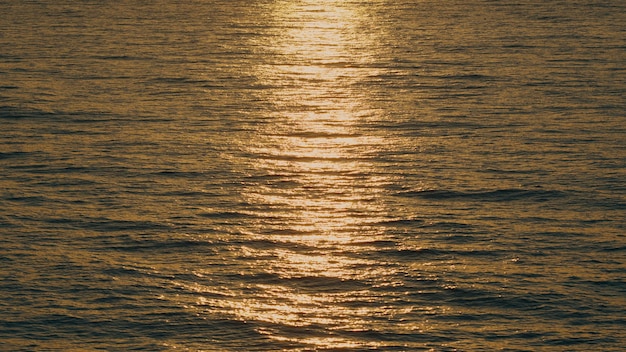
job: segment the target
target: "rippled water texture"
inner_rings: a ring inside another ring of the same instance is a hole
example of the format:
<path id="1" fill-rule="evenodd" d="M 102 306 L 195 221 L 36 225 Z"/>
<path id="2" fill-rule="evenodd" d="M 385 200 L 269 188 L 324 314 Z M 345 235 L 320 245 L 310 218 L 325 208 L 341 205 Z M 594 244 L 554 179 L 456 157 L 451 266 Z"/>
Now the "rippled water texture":
<path id="1" fill-rule="evenodd" d="M 12 351 L 58 350 L 307 351 L 453 351 L 619 351 L 626 345 L 626 212 L 626 5 L 619 1 L 505 1 L 271 0 L 249 1 L 8 1 L 0 2 L 0 347 Z"/>

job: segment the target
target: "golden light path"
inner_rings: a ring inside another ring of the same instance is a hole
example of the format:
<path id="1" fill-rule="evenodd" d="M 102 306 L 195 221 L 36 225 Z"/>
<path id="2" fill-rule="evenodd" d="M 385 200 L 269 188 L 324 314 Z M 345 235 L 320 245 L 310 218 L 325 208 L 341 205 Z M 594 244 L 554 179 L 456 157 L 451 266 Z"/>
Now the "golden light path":
<path id="1" fill-rule="evenodd" d="M 251 141 L 241 141 L 249 155 L 256 155 L 251 173 L 273 176 L 266 184 L 254 184 L 246 189 L 244 196 L 249 204 L 263 205 L 264 209 L 254 211 L 259 218 L 269 218 L 256 225 L 259 232 L 248 235 L 286 245 L 275 248 L 242 248 L 243 255 L 255 263 L 253 269 L 274 275 L 291 283 L 272 282 L 266 285 L 254 284 L 255 295 L 240 299 L 233 294 L 232 300 L 218 302 L 205 299 L 200 304 L 218 306 L 235 314 L 239 320 L 262 322 L 303 329 L 314 326 L 325 326 L 326 335 L 293 332 L 293 336 L 277 333 L 273 328 L 259 329 L 261 333 L 272 339 L 302 343 L 320 348 L 347 348 L 363 346 L 364 342 L 333 335 L 332 329 L 367 330 L 369 318 L 390 313 L 367 307 L 340 303 L 372 300 L 367 288 L 341 289 L 342 285 L 353 280 L 370 281 L 385 274 L 381 266 L 371 260 L 354 254 L 363 248 L 363 244 L 376 239 L 370 225 L 380 221 L 385 211 L 378 199 L 381 188 L 388 180 L 372 172 L 372 164 L 368 161 L 376 147 L 384 144 L 382 137 L 369 135 L 358 128 L 363 119 L 376 113 L 368 104 L 368 92 L 358 83 L 378 73 L 372 62 L 372 54 L 366 50 L 370 39 L 359 36 L 359 30 L 368 20 L 355 3 L 331 0 L 321 1 L 304 0 L 300 1 L 276 1 L 271 12 L 273 33 L 264 45 L 267 51 L 266 60 L 255 67 L 255 74 L 265 88 L 263 97 L 271 102 L 270 123 L 259 127 Z M 320 285 L 339 286 L 335 289 L 294 288 L 293 280 L 313 279 Z"/>

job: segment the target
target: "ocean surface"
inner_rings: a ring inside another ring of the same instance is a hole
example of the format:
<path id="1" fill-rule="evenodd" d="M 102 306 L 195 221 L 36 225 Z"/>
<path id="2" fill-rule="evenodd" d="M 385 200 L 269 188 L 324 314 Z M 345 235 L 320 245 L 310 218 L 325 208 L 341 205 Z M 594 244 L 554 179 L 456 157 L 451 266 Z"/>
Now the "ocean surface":
<path id="1" fill-rule="evenodd" d="M 626 2 L 615 0 L 449 0 L 207 0 L 32 1 L 0 0 L 0 351 L 620 351 L 626 346 Z"/>

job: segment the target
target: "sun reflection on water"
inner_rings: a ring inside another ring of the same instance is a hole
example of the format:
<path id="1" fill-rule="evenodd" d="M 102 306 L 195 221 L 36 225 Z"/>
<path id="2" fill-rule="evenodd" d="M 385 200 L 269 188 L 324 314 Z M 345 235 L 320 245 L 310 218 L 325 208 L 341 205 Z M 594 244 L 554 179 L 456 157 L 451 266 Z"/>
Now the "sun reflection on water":
<path id="1" fill-rule="evenodd" d="M 239 254 L 253 261 L 250 270 L 268 275 L 268 283 L 250 283 L 246 298 L 225 300 L 204 298 L 199 304 L 228 310 L 240 320 L 270 323 L 258 328 L 258 332 L 278 341 L 292 339 L 275 331 L 271 324 L 301 328 L 323 327 L 324 335 L 293 334 L 294 341 L 320 347 L 357 347 L 363 343 L 333 335 L 333 329 L 344 328 L 364 331 L 371 316 L 389 314 L 370 305 L 353 304 L 373 300 L 366 283 L 387 275 L 385 266 L 360 256 L 358 243 L 376 240 L 378 233 L 371 228 L 383 218 L 385 211 L 379 198 L 380 189 L 388 181 L 375 173 L 369 160 L 378 147 L 384 144 L 380 136 L 367 135 L 362 128 L 363 118 L 376 113 L 368 104 L 368 92 L 361 88 L 360 82 L 378 73 L 367 50 L 367 39 L 355 40 L 364 21 L 357 2 L 323 1 L 276 2 L 272 10 L 273 23 L 269 27 L 278 29 L 265 46 L 266 53 L 254 71 L 264 89 L 260 94 L 272 107 L 264 118 L 272 122 L 257 126 L 253 138 L 242 142 L 242 147 L 250 157 L 251 179 L 243 195 L 257 221 L 256 232 L 249 235 L 277 245 L 270 248 L 241 248 Z"/>

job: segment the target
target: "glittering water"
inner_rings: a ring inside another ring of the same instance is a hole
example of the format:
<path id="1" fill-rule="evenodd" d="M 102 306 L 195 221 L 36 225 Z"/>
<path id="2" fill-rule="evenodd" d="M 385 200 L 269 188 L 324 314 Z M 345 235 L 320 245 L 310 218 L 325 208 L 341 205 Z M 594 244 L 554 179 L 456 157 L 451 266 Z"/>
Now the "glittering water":
<path id="1" fill-rule="evenodd" d="M 618 1 L 405 1 L 373 0 L 127 1 L 4 1 L 0 3 L 0 331 L 1 350 L 363 351 L 620 350 L 626 343 L 626 20 L 626 6 Z"/>

